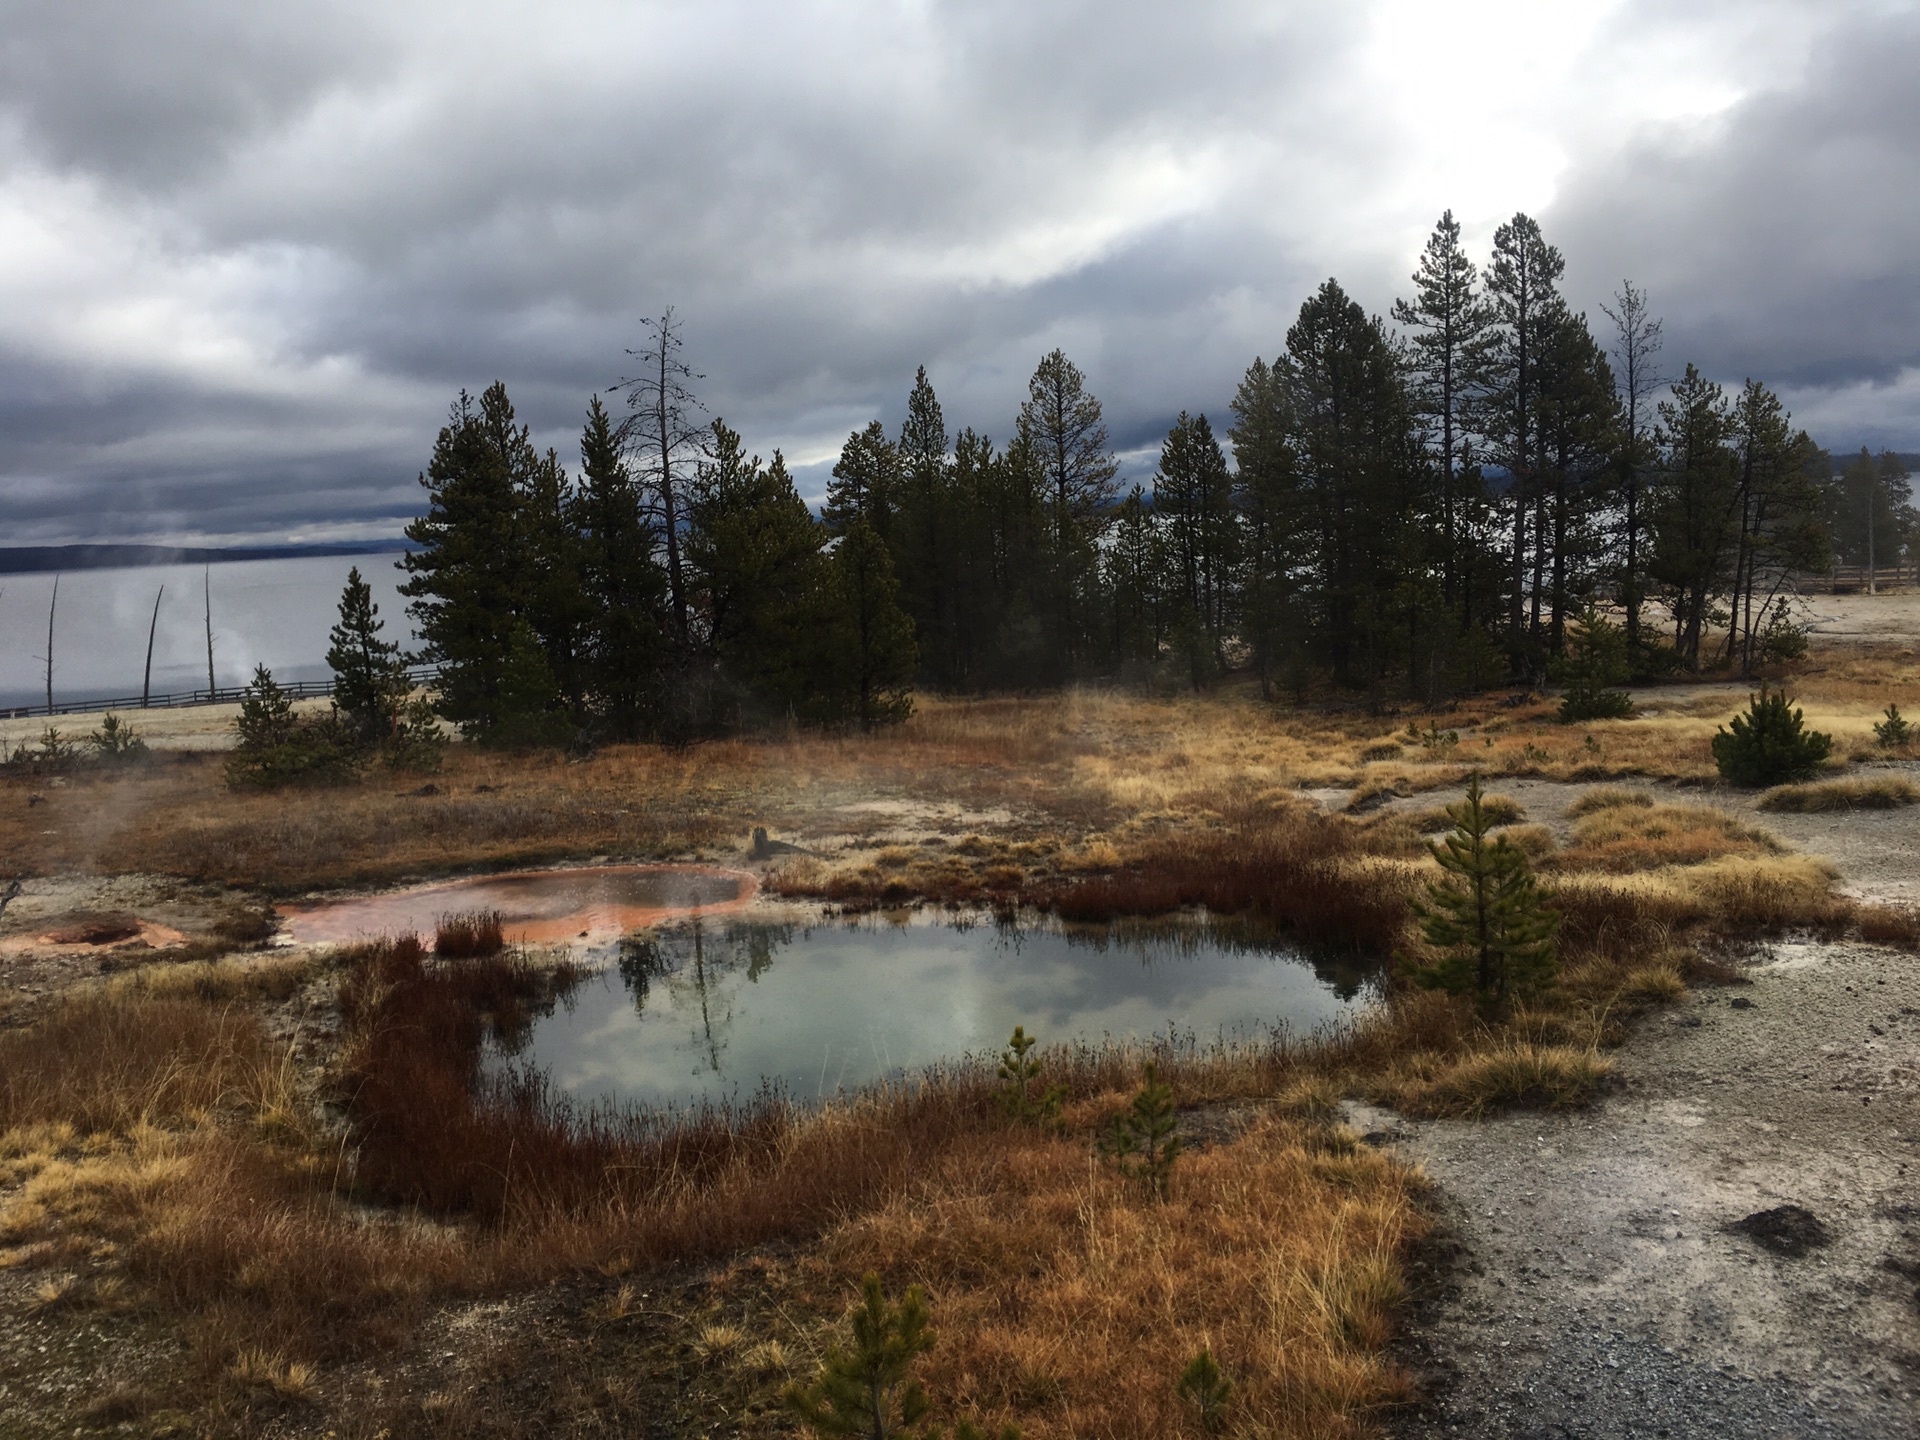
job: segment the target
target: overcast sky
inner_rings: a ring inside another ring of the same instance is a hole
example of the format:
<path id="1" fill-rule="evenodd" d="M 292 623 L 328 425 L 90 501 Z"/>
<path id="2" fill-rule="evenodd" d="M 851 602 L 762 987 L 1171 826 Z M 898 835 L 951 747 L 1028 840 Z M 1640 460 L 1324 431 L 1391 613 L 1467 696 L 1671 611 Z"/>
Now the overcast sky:
<path id="1" fill-rule="evenodd" d="M 1277 351 L 1300 300 L 1328 274 L 1384 313 L 1441 210 L 1452 207 L 1477 258 L 1516 209 L 1534 214 L 1567 257 L 1567 293 L 1605 330 L 1597 306 L 1630 276 L 1666 319 L 1666 364 L 1772 383 L 1823 444 L 1920 449 L 1920 23 L 1915 5 L 1830 0 L 1541 4 L 1536 0 L 1324 0 L 1278 4 L 966 3 L 261 3 L 257 0 L 0 0 L 0 544 L 145 537 L 355 538 L 391 534 L 420 507 L 416 479 L 453 394 L 501 378 L 539 438 L 573 461 L 586 397 L 624 375 L 641 317 L 676 306 L 706 402 L 764 454 L 780 446 L 815 496 L 846 433 L 876 416 L 897 427 L 916 365 L 925 363 L 950 422 L 1004 437 L 1037 357 L 1059 345 L 1084 369 L 1138 475 L 1179 409 L 1224 413 L 1244 367 Z"/>

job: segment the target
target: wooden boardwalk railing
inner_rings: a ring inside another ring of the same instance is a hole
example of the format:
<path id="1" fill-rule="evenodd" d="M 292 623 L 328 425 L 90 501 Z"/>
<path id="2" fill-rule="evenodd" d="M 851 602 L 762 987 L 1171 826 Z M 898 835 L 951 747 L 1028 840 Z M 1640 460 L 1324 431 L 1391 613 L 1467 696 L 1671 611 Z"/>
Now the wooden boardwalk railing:
<path id="1" fill-rule="evenodd" d="M 130 711 L 237 703 L 244 698 L 247 688 L 243 685 L 155 695 L 91 699 L 57 700 L 50 706 L 43 702 L 24 706 L 0 707 L 0 720 L 18 719 L 104 711 Z M 333 695 L 334 681 L 327 680 L 285 682 L 278 687 L 292 699 L 323 698 Z M 439 666 L 420 666 L 407 670 L 409 682 L 416 687 L 429 683 L 438 676 Z"/>

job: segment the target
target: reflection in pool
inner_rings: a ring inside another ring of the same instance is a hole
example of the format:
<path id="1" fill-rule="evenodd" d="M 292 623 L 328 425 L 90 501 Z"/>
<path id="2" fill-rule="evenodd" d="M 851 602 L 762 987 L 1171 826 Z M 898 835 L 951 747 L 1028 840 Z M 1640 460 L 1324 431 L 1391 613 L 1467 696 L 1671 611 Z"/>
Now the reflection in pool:
<path id="1" fill-rule="evenodd" d="M 619 943 L 617 963 L 536 1022 L 512 1059 L 547 1068 L 556 1086 L 579 1100 L 675 1105 L 751 1097 L 764 1082 L 799 1100 L 965 1054 L 997 1053 L 1017 1023 L 1047 1042 L 1189 1036 L 1200 1044 L 1261 1040 L 1279 1026 L 1299 1035 L 1350 1014 L 1369 997 L 1372 973 L 1356 961 L 1311 961 L 1300 952 L 1241 942 L 1193 925 L 1085 931 L 1048 926 L 953 925 L 918 919 L 911 923 L 829 921 L 806 927 L 734 921 L 695 923 Z"/>
<path id="2" fill-rule="evenodd" d="M 292 939 L 309 943 L 342 943 L 415 932 L 430 941 L 440 916 L 491 909 L 501 912 L 505 937 L 511 943 L 551 943 L 583 938 L 600 941 L 692 911 L 711 913 L 740 907 L 753 899 L 758 883 L 746 872 L 690 866 L 629 865 L 502 873 L 405 890 L 283 909 Z"/>

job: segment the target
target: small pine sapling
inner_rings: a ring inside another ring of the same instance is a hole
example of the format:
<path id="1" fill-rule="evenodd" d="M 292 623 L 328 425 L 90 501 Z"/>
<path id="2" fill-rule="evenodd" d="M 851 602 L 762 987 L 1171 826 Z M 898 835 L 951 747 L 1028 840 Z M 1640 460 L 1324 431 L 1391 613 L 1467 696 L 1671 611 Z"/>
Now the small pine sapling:
<path id="1" fill-rule="evenodd" d="M 1489 836 L 1493 821 L 1476 773 L 1469 782 L 1465 803 L 1448 808 L 1456 829 L 1429 849 L 1444 872 L 1439 880 L 1427 883 L 1427 900 L 1413 903 L 1426 942 L 1445 953 L 1431 964 L 1406 966 L 1415 983 L 1455 994 L 1472 994 L 1483 1006 L 1496 1007 L 1549 989 L 1557 975 L 1555 939 L 1560 917 L 1545 902 L 1523 852 L 1503 837 Z"/>
<path id="2" fill-rule="evenodd" d="M 1129 1107 L 1113 1117 L 1107 1135 L 1100 1143 L 1101 1153 L 1126 1175 L 1145 1180 L 1156 1198 L 1165 1199 L 1171 1168 L 1182 1147 L 1171 1086 L 1157 1080 L 1156 1063 L 1149 1061 L 1143 1069 L 1143 1087 L 1134 1097 Z"/>
<path id="3" fill-rule="evenodd" d="M 1712 752 L 1721 777 L 1741 786 L 1758 787 L 1809 780 L 1832 752 L 1831 735 L 1805 729 L 1803 714 L 1782 691 L 1769 691 L 1764 684 L 1758 694 L 1751 696 L 1747 713 L 1735 716 L 1712 739 Z"/>
<path id="4" fill-rule="evenodd" d="M 1901 714 L 1896 704 L 1890 703 L 1884 712 L 1885 720 L 1873 723 L 1873 731 L 1878 743 L 1887 748 L 1900 748 L 1909 744 L 1913 736 L 1913 727 Z"/>
<path id="5" fill-rule="evenodd" d="M 909 1374 L 916 1359 L 935 1345 L 935 1335 L 929 1328 L 930 1313 L 922 1287 L 910 1285 L 899 1305 L 888 1304 L 878 1275 L 870 1272 L 862 1278 L 862 1304 L 852 1313 L 853 1347 L 833 1346 L 828 1352 L 814 1381 L 809 1385 L 790 1384 L 782 1394 L 789 1411 L 817 1436 L 884 1440 L 904 1436 L 927 1415 L 929 1404 L 924 1388 Z"/>
<path id="6" fill-rule="evenodd" d="M 1629 717 L 1634 710 L 1630 695 L 1615 687 L 1629 678 L 1630 668 L 1625 633 L 1590 607 L 1577 616 L 1567 635 L 1565 656 L 1550 667 L 1553 678 L 1563 686 L 1564 694 L 1559 709 L 1559 719 L 1564 723 Z"/>
<path id="7" fill-rule="evenodd" d="M 1037 1038 L 1026 1034 L 1023 1026 L 1016 1026 L 999 1064 L 998 1073 L 1000 1084 L 998 1099 L 1003 1111 L 1011 1119 L 1022 1123 L 1047 1124 L 1057 1120 L 1065 1091 L 1062 1085 L 1042 1086 L 1038 1083 L 1043 1069 L 1038 1058 L 1029 1058 L 1028 1052 L 1037 1044 Z"/>
<path id="8" fill-rule="evenodd" d="M 150 752 L 146 742 L 132 726 L 123 721 L 116 714 L 108 713 L 103 718 L 101 726 L 89 736 L 87 741 L 101 762 L 111 765 L 133 764 L 148 759 Z"/>
<path id="9" fill-rule="evenodd" d="M 1233 1388 L 1232 1383 L 1212 1355 L 1209 1347 L 1203 1347 L 1184 1368 L 1175 1385 L 1176 1394 L 1197 1408 L 1202 1428 L 1209 1434 L 1218 1434 L 1225 1425 L 1225 1409 Z"/>

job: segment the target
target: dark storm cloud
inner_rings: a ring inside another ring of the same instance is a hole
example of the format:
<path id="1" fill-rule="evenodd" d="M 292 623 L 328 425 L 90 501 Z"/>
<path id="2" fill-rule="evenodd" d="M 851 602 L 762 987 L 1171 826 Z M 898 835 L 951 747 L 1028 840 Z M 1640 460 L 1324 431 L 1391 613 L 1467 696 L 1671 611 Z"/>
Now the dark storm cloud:
<path id="1" fill-rule="evenodd" d="M 1578 171 L 1544 219 L 1597 302 L 1627 276 L 1649 291 L 1667 326 L 1666 368 L 1678 371 L 1689 359 L 1722 381 L 1759 378 L 1796 400 L 1801 419 L 1835 431 L 1818 438 L 1842 446 L 1868 441 L 1911 449 L 1920 435 L 1912 372 L 1920 363 L 1920 120 L 1920 15 L 1910 12 L 1867 15 L 1823 37 L 1778 88 L 1763 88 L 1706 123 L 1651 134 Z"/>
<path id="2" fill-rule="evenodd" d="M 1207 410 L 1222 430 L 1235 381 L 1255 353 L 1272 356 L 1300 299 L 1331 270 L 1382 311 L 1438 205 L 1394 168 L 1410 127 L 1365 61 L 1377 17 L 1360 5 L 939 4 L 442 6 L 76 3 L 0 6 L 0 301 L 0 443 L 0 478 L 19 539 L 285 529 L 322 522 L 389 532 L 418 502 L 414 481 L 453 392 L 502 378 L 541 438 L 569 456 L 587 395 L 625 373 L 641 315 L 677 305 L 706 401 L 764 453 L 783 445 L 816 494 L 841 438 L 876 414 L 896 423 L 916 365 L 926 363 L 950 419 L 1005 437 L 1035 359 L 1059 344 L 1090 374 L 1119 447 L 1150 452 L 1177 410 Z M 1759 347 L 1802 383 L 1896 375 L 1917 332 L 1873 288 L 1900 285 L 1911 201 L 1868 185 L 1886 266 L 1842 284 L 1827 215 L 1795 214 L 1763 240 L 1749 233 L 1769 167 L 1786 150 L 1822 209 L 1844 209 L 1830 161 L 1803 141 L 1823 133 L 1857 145 L 1857 172 L 1911 180 L 1901 95 L 1828 94 L 1861 46 L 1876 47 L 1875 87 L 1896 75 L 1912 27 L 1883 20 L 1835 30 L 1805 84 L 1748 98 L 1720 128 L 1600 152 L 1575 147 L 1549 227 L 1580 274 L 1630 274 L 1657 289 L 1671 343 L 1724 368 Z M 1741 285 L 1782 265 L 1815 274 L 1743 306 Z M 1674 250 L 1730 237 L 1753 252 L 1731 267 Z"/>

